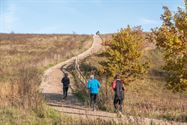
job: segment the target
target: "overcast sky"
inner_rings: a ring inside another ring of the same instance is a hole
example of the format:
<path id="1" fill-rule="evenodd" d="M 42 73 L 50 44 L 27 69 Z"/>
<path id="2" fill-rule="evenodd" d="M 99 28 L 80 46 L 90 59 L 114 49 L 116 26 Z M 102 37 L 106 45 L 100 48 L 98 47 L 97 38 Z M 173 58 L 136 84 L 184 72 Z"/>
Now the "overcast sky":
<path id="1" fill-rule="evenodd" d="M 110 33 L 117 32 L 121 28 L 126 27 L 128 24 L 132 26 L 136 26 L 141 25 L 144 31 L 150 31 L 150 29 L 161 25 L 160 16 L 163 12 L 162 7 L 163 5 L 167 5 L 172 11 L 176 11 L 178 6 L 184 8 L 183 0 L 0 0 L 0 33 L 9 33 L 13 31 L 16 33 L 69 33 L 90 34 L 94 33 L 98 30 L 102 33 Z"/>

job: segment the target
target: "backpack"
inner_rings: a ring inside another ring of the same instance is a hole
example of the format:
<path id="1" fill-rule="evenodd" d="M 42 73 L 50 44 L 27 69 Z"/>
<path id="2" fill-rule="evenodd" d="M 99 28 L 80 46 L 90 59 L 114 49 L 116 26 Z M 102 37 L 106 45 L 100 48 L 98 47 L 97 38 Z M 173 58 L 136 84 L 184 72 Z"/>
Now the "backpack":
<path id="1" fill-rule="evenodd" d="M 123 99 L 124 97 L 124 93 L 123 82 L 122 84 L 121 80 L 116 80 L 115 92 L 115 96 L 119 99 Z"/>

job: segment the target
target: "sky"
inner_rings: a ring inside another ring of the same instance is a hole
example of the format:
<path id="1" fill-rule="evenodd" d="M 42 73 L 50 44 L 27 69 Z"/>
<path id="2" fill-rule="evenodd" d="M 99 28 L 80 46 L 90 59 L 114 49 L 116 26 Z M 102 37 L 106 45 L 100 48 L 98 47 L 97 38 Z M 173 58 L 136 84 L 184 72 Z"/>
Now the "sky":
<path id="1" fill-rule="evenodd" d="M 144 31 L 150 31 L 150 29 L 160 26 L 161 24 L 160 16 L 163 12 L 162 6 L 168 6 L 174 13 L 177 9 L 178 6 L 184 8 L 184 0 L 0 0 L 0 33 L 12 33 L 10 32 L 19 33 L 61 33 L 65 33 L 88 34 L 92 34 L 98 31 L 98 30 L 102 33 L 114 33 L 118 31 L 122 28 L 124 28 L 128 25 L 132 26 L 137 26 L 141 25 Z"/>

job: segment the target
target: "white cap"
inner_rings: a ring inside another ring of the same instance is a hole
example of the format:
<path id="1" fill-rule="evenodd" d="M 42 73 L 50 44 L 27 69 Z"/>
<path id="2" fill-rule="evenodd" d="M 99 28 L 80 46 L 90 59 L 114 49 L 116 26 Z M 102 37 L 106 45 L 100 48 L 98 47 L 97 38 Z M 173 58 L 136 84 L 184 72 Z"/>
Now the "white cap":
<path id="1" fill-rule="evenodd" d="M 93 79 L 94 79 L 94 75 L 90 75 L 90 78 Z"/>

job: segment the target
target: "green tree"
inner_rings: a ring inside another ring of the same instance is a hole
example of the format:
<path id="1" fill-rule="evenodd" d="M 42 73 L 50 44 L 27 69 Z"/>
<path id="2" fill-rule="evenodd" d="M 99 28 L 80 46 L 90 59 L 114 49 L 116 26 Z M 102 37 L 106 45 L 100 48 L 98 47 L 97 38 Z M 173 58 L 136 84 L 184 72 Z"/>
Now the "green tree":
<path id="1" fill-rule="evenodd" d="M 163 50 L 164 54 L 165 66 L 162 68 L 168 73 L 167 82 L 167 86 L 168 88 L 173 90 L 174 91 L 185 91 L 187 88 L 187 77 L 186 66 L 185 66 L 187 62 L 186 60 L 187 44 L 187 6 L 185 11 L 180 8 L 179 7 L 177 13 L 172 14 L 168 7 L 163 7 L 164 11 L 163 15 L 161 15 L 161 18 L 163 22 L 161 27 L 157 28 L 153 30 L 153 34 L 155 35 L 156 43 L 157 47 Z"/>
<path id="2" fill-rule="evenodd" d="M 113 35 L 112 39 L 108 41 L 106 41 L 107 45 L 105 46 L 107 46 L 105 51 L 104 54 L 106 58 L 102 63 L 105 73 L 107 73 L 113 78 L 117 73 L 121 73 L 124 79 L 125 78 L 127 82 L 130 81 L 134 80 L 135 78 L 140 76 L 140 74 L 142 74 L 146 72 L 146 67 L 148 67 L 147 62 L 142 60 L 142 47 L 145 40 L 145 36 L 143 32 L 142 31 L 141 27 L 139 27 L 131 28 L 129 25 L 127 28 L 121 29 L 118 33 Z"/>

